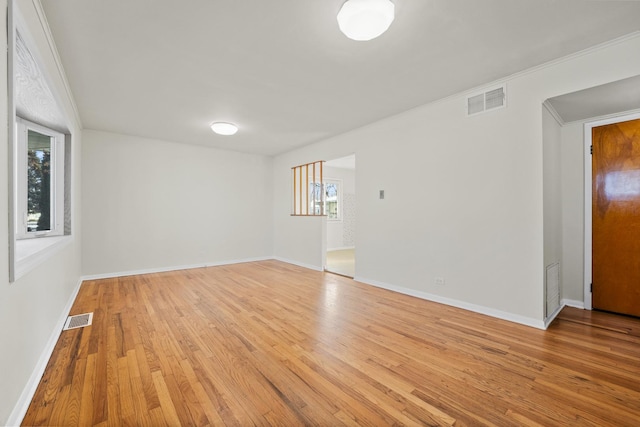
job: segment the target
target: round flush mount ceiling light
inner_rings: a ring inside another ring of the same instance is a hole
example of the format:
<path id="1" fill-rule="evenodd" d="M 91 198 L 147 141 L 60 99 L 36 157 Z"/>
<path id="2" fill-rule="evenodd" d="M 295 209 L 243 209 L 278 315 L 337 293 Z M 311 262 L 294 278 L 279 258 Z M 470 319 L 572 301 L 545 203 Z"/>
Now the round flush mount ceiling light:
<path id="1" fill-rule="evenodd" d="M 394 20 L 394 4 L 389 0 L 347 0 L 343 5 L 337 16 L 338 23 L 340 29 L 348 38 L 359 41 L 367 41 L 376 38 L 385 32 Z"/>
<path id="2" fill-rule="evenodd" d="M 213 122 L 211 126 L 212 131 L 220 135 L 234 135 L 238 131 L 238 127 L 232 123 L 222 122 Z"/>

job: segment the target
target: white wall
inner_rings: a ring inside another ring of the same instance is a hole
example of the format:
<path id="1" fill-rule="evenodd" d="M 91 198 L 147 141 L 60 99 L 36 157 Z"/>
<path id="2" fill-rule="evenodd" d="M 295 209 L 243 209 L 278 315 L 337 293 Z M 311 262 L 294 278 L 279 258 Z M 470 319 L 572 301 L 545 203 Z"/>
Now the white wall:
<path id="1" fill-rule="evenodd" d="M 556 263 L 561 263 L 562 251 L 562 218 L 561 151 L 562 142 L 560 125 L 545 107 L 542 108 L 543 143 L 543 178 L 544 252 L 544 268 Z"/>
<path id="2" fill-rule="evenodd" d="M 269 157 L 239 153 L 192 145 L 86 130 L 84 136 L 82 157 L 83 167 L 83 273 L 90 275 L 168 268 L 179 266 L 217 263 L 268 257 L 273 255 L 271 181 L 272 161 Z"/>
<path id="3" fill-rule="evenodd" d="M 345 244 L 345 221 L 349 221 L 347 217 L 345 220 L 345 198 L 355 194 L 355 171 L 350 169 L 327 167 L 324 168 L 324 177 L 328 180 L 333 179 L 341 181 L 342 185 L 342 219 L 339 221 L 333 221 L 327 220 L 327 250 L 338 249 L 353 246 L 353 243 L 347 240 Z"/>
<path id="4" fill-rule="evenodd" d="M 562 234 L 562 295 L 563 299 L 581 303 L 584 301 L 584 122 L 577 122 L 564 125 L 561 130 L 562 134 L 561 154 L 562 162 Z"/>
<path id="5" fill-rule="evenodd" d="M 290 203 L 290 168 L 294 165 L 355 152 L 358 159 L 356 182 L 358 198 L 356 275 L 359 279 L 450 302 L 539 327 L 544 319 L 543 145 L 542 102 L 547 98 L 640 74 L 640 35 L 577 55 L 507 79 L 508 106 L 504 109 L 471 117 L 464 116 L 465 96 L 459 95 L 397 115 L 343 135 L 276 157 L 274 161 L 275 251 L 277 256 L 320 267 L 322 257 L 312 249 L 320 246 L 318 227 L 288 216 Z M 445 277 L 445 286 L 434 285 L 434 277 Z M 386 200 L 378 200 L 379 189 L 385 189 Z"/>
<path id="6" fill-rule="evenodd" d="M 9 239 L 7 226 L 8 222 L 8 179 L 6 166 L 1 167 L 0 181 L 0 232 L 0 269 L 0 350 L 0 425 L 18 422 L 23 406 L 30 398 L 31 387 L 41 378 L 34 376 L 47 360 L 49 346 L 59 333 L 59 322 L 66 315 L 65 308 L 73 296 L 79 282 L 81 253 L 80 240 L 80 161 L 81 135 L 79 124 L 75 122 L 72 107 L 66 94 L 32 2 L 25 0 L 17 1 L 39 52 L 44 70 L 48 75 L 52 91 L 60 96 L 61 108 L 70 120 L 73 143 L 72 161 L 73 233 L 74 239 L 72 243 L 14 283 L 8 283 L 8 251 Z M 0 164 L 8 165 L 7 118 L 7 85 L 1 84 L 0 89 L 0 133 Z M 6 54 L 0 63 L 0 74 L 2 81 L 7 81 Z M 0 21 L 6 22 L 6 0 L 1 0 L 0 5 Z M 0 37 L 1 50 L 6 53 L 7 41 L 7 31 L 2 31 Z"/>
<path id="7" fill-rule="evenodd" d="M 561 126 L 547 109 L 543 105 L 542 110 L 543 144 L 543 215 L 544 237 L 544 270 L 557 263 L 562 269 L 562 220 L 561 165 Z M 552 303 L 544 314 L 547 318 L 552 315 L 556 305 Z M 562 296 L 562 275 L 560 274 L 559 292 L 558 296 Z M 551 296 L 547 295 L 550 301 L 555 301 L 555 293 L 551 288 Z"/>
<path id="8" fill-rule="evenodd" d="M 291 167 L 313 161 L 338 158 L 353 154 L 355 145 L 349 142 L 344 146 L 324 142 L 311 145 L 302 150 L 293 151 L 277 156 L 273 159 L 273 185 L 272 192 L 273 206 L 274 254 L 278 259 L 319 270 L 323 269 L 325 254 L 327 246 L 325 236 L 327 221 L 322 217 L 291 217 L 292 197 Z M 286 173 L 282 172 L 286 169 Z"/>

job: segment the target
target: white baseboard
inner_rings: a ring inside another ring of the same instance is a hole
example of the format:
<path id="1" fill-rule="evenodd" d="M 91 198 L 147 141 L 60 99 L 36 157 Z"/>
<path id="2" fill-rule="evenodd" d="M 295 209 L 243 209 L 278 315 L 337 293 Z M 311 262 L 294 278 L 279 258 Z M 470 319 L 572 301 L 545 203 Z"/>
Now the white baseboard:
<path id="1" fill-rule="evenodd" d="M 566 299 L 562 299 L 561 301 L 561 305 L 566 306 L 582 309 L 586 309 L 583 301 L 574 300 Z"/>
<path id="2" fill-rule="evenodd" d="M 478 305 L 469 303 L 416 290 L 388 284 L 381 282 L 360 277 L 356 277 L 354 280 L 367 284 L 404 294 L 431 301 L 463 309 L 496 318 L 543 330 L 547 327 L 543 321 Z"/>
<path id="3" fill-rule="evenodd" d="M 220 261 L 204 263 L 185 265 L 172 266 L 146 269 L 97 274 L 91 275 L 86 275 L 81 278 L 84 280 L 95 280 L 128 276 L 146 274 L 166 272 L 202 268 L 227 265 L 268 260 L 275 259 L 272 257 L 257 257 L 255 258 L 251 258 L 232 260 Z"/>
<path id="4" fill-rule="evenodd" d="M 566 299 L 562 299 L 560 305 L 545 321 L 545 329 L 547 328 L 565 306 L 572 307 L 580 309 L 584 309 L 584 302 L 582 301 Z"/>
<path id="5" fill-rule="evenodd" d="M 39 359 L 32 373 L 7 421 L 7 426 L 19 426 L 23 419 L 34 396 L 40 381 L 57 343 L 69 313 L 75 301 L 83 281 L 81 277 L 67 302 Z"/>
<path id="6" fill-rule="evenodd" d="M 345 246 L 343 247 L 329 248 L 328 247 L 327 252 L 331 251 L 344 250 L 348 250 L 355 249 L 355 247 L 353 246 Z"/>
<path id="7" fill-rule="evenodd" d="M 301 267 L 317 271 L 324 271 L 322 267 L 314 266 L 310 264 L 301 263 L 296 261 L 280 257 L 274 257 L 270 259 L 272 259 Z"/>
<path id="8" fill-rule="evenodd" d="M 561 302 L 554 312 L 549 316 L 546 318 L 544 323 L 545 325 L 545 329 L 549 328 L 548 327 L 558 315 L 564 307 L 566 305 L 562 302 Z"/>

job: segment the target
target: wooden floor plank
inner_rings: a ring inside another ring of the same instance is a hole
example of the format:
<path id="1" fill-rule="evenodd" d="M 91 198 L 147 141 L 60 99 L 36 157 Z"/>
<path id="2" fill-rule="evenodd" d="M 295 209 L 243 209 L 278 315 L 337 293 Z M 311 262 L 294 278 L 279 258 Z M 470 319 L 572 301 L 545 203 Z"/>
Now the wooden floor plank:
<path id="1" fill-rule="evenodd" d="M 277 261 L 259 262 L 83 282 L 71 314 L 94 312 L 93 325 L 62 333 L 24 420 L 24 425 L 138 426 L 355 425 L 525 425 L 529 426 L 600 425 L 632 425 L 640 419 L 640 319 L 566 307 L 546 332 L 368 286 L 340 276 L 310 270 Z"/>

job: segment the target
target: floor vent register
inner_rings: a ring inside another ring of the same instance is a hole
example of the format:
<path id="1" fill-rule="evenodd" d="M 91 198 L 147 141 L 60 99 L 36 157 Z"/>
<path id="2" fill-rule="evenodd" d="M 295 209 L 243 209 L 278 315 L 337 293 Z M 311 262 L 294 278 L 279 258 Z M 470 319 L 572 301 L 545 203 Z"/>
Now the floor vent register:
<path id="1" fill-rule="evenodd" d="M 65 323 L 63 330 L 68 330 L 72 329 L 81 328 L 92 324 L 93 313 L 84 313 L 86 314 L 81 314 L 68 317 Z"/>

